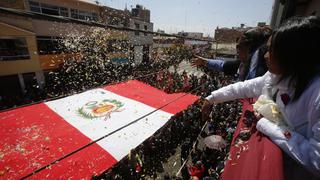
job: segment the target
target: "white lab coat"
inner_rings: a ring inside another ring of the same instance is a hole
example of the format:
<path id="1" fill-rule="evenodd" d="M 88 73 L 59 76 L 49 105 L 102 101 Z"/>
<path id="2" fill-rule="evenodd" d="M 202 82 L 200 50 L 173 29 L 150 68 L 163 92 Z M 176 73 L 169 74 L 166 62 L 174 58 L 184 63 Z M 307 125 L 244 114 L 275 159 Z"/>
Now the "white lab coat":
<path id="1" fill-rule="evenodd" d="M 264 76 L 242 82 L 235 83 L 212 92 L 211 95 L 206 98 L 210 103 L 218 103 L 243 98 L 257 98 L 269 88 L 275 95 L 277 91 L 276 101 L 285 120 L 290 128 L 281 127 L 264 118 L 260 119 L 257 125 L 257 129 L 271 138 L 271 140 L 294 159 L 316 175 L 320 177 L 320 76 L 315 77 L 299 98 L 299 99 L 293 102 L 291 100 L 285 105 L 281 99 L 281 95 L 285 94 L 289 95 L 290 99 L 293 99 L 294 89 L 289 87 L 289 80 L 284 80 L 278 83 L 279 77 L 269 72 L 267 72 Z M 289 130 L 291 138 L 287 139 L 282 132 Z"/>

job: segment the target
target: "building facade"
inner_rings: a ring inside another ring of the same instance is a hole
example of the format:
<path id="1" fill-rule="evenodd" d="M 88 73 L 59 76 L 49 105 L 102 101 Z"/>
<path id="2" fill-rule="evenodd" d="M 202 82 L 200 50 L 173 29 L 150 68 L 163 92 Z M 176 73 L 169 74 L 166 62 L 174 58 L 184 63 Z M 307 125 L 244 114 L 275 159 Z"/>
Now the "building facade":
<path id="1" fill-rule="evenodd" d="M 19 89 L 23 94 L 28 86 L 35 86 L 43 87 L 45 80 L 45 74 L 49 71 L 61 67 L 62 61 L 69 54 L 60 54 L 58 44 L 59 39 L 74 31 L 84 32 L 90 29 L 90 22 L 137 29 L 149 31 L 153 31 L 153 25 L 150 21 L 150 11 L 139 5 L 130 12 L 129 10 L 119 10 L 108 7 L 102 6 L 91 1 L 83 0 L 13 0 L 4 0 L 0 2 L 0 84 L 7 84 L 7 88 L 2 88 L 2 91 L 10 91 L 10 89 Z M 152 35 L 144 33 L 139 33 L 126 31 L 124 36 L 122 35 L 121 40 L 126 41 L 128 45 L 133 52 L 134 60 L 139 63 L 144 60 L 148 60 L 152 45 Z M 2 96 L 8 92 L 0 92 Z M 11 85 L 6 82 L 12 82 Z"/>
<path id="2" fill-rule="evenodd" d="M 151 53 L 153 42 L 153 34 L 140 32 L 136 31 L 137 32 L 130 32 L 130 42 L 133 46 L 134 56 L 136 63 L 147 62 L 150 60 Z M 150 20 L 150 11 L 142 6 L 140 5 L 136 5 L 136 7 L 131 10 L 130 27 L 134 29 L 146 31 L 153 31 L 153 24 Z"/>
<path id="3" fill-rule="evenodd" d="M 10 8 L 9 14 L 2 9 L 0 19 L 0 40 L 1 44 L 0 63 L 0 83 L 3 84 L 9 82 L 13 82 L 7 85 L 6 90 L 20 89 L 23 94 L 29 86 L 37 86 L 42 88 L 45 82 L 44 72 L 58 67 L 62 63 L 57 51 L 57 42 L 58 38 L 67 34 L 70 29 L 81 31 L 89 27 L 73 23 L 65 23 L 62 18 L 68 18 L 86 21 L 101 21 L 100 15 L 101 7 L 96 4 L 85 1 L 75 0 L 70 0 L 66 1 L 62 0 L 5 0 L 0 2 L 0 7 L 5 8 Z M 27 12 L 32 12 L 34 16 L 44 17 L 42 18 L 35 18 L 18 15 L 20 11 Z M 49 21 L 50 16 L 61 17 L 61 21 Z M 1 92 L 1 94 L 6 94 L 6 92 Z"/>
<path id="4" fill-rule="evenodd" d="M 236 55 L 236 45 L 238 40 L 246 29 L 242 26 L 235 28 L 220 28 L 218 26 L 215 30 L 214 37 L 215 43 L 213 43 L 213 47 L 212 47 L 215 51 L 217 57 L 223 57 L 234 58 Z"/>

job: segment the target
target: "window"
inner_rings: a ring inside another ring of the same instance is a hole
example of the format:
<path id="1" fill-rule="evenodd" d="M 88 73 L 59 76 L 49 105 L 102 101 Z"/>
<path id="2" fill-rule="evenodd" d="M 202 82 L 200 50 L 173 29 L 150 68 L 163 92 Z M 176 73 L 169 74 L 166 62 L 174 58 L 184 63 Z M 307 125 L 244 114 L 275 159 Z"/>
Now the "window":
<path id="1" fill-rule="evenodd" d="M 94 21 L 98 21 L 98 14 L 96 13 L 92 13 L 92 20 Z"/>
<path id="2" fill-rule="evenodd" d="M 31 1 L 29 1 L 30 10 L 34 12 L 37 12 L 41 13 L 41 9 L 40 4 L 39 2 Z"/>
<path id="3" fill-rule="evenodd" d="M 135 24 L 135 28 L 139 30 L 140 28 L 140 24 L 136 23 Z M 137 31 L 135 31 L 135 35 L 139 35 L 139 32 Z"/>
<path id="4" fill-rule="evenodd" d="M 71 18 L 78 19 L 79 18 L 79 14 L 77 9 L 71 9 Z"/>
<path id="5" fill-rule="evenodd" d="M 52 5 L 41 3 L 34 1 L 29 0 L 29 2 L 30 10 L 34 12 L 38 12 L 40 13 L 52 15 L 56 15 L 60 16 L 69 17 L 69 15 L 68 8 Z"/>
<path id="6" fill-rule="evenodd" d="M 30 58 L 26 41 L 26 39 L 21 37 L 22 38 L 0 38 L 0 60 L 17 60 L 30 59 Z"/>
<path id="7" fill-rule="evenodd" d="M 82 11 L 75 9 L 71 9 L 71 17 L 75 19 L 78 19 L 90 21 L 98 21 L 98 15 L 97 13 L 93 13 L 84 11 Z"/>
<path id="8" fill-rule="evenodd" d="M 45 4 L 41 4 L 41 9 L 43 14 L 55 15 L 59 15 L 59 8 L 60 7 L 51 5 Z"/>
<path id="9" fill-rule="evenodd" d="M 144 30 L 147 31 L 148 29 L 147 25 L 144 25 Z M 145 36 L 147 36 L 147 33 L 144 33 Z"/>
<path id="10" fill-rule="evenodd" d="M 58 37 L 44 36 L 37 36 L 37 41 L 38 51 L 40 55 L 51 54 L 59 53 L 61 52 L 61 48 L 59 46 L 59 39 Z"/>
<path id="11" fill-rule="evenodd" d="M 61 7 L 60 6 L 59 11 L 60 16 L 69 17 L 69 15 L 68 8 Z"/>
<path id="12" fill-rule="evenodd" d="M 85 20 L 86 20 L 86 12 L 82 11 L 78 11 L 78 19 Z"/>

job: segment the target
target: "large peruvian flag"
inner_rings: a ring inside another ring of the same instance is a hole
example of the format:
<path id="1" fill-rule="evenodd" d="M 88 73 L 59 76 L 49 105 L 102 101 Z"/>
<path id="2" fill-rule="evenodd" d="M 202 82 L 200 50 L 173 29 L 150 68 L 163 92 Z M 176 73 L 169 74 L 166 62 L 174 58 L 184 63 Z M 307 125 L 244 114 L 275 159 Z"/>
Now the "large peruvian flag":
<path id="1" fill-rule="evenodd" d="M 174 94 L 167 94 L 155 88 L 135 80 L 127 82 L 95 89 L 60 99 L 48 102 L 20 108 L 0 113 L 0 179 L 15 179 L 23 177 L 48 164 L 112 132 L 112 134 L 90 145 L 45 169 L 30 176 L 31 179 L 77 179 L 84 178 L 88 179 L 93 175 L 99 175 L 126 156 L 129 152 L 155 133 L 159 129 L 175 114 L 181 111 L 198 99 L 198 97 L 193 95 L 180 93 Z M 125 126 L 141 117 L 145 117 L 140 120 L 128 126 Z M 170 102 L 170 104 L 158 110 L 157 109 Z"/>

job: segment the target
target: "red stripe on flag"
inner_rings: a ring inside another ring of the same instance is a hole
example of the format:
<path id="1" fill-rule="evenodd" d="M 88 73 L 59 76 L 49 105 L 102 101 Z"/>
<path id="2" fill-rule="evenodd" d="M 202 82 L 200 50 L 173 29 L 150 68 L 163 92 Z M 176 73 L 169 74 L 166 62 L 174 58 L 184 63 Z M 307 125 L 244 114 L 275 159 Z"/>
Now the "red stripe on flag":
<path id="1" fill-rule="evenodd" d="M 158 108 L 170 102 L 179 97 L 184 95 L 186 93 L 180 93 L 168 94 L 160 90 L 139 81 L 135 80 L 131 80 L 126 82 L 114 85 L 104 87 L 104 89 L 125 97 L 135 100 L 155 108 Z M 191 94 L 185 96 L 163 108 L 160 110 L 173 114 L 180 112 L 185 109 L 191 104 L 198 100 L 198 97 Z"/>
<path id="2" fill-rule="evenodd" d="M 2 177 L 6 179 L 11 178 L 20 178 L 49 163 L 89 143 L 91 140 L 85 136 L 80 132 L 47 107 L 44 103 L 29 106 L 5 112 L 0 113 L 0 162 L 0 172 Z M 36 175 L 46 177 L 49 173 L 49 177 L 86 177 L 90 178 L 95 173 L 99 174 L 113 165 L 117 162 L 112 156 L 98 145 L 95 144 L 77 153 L 54 165 L 50 171 L 45 170 Z"/>

